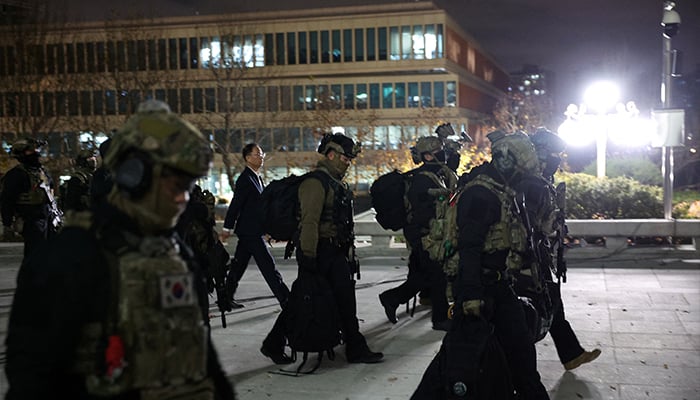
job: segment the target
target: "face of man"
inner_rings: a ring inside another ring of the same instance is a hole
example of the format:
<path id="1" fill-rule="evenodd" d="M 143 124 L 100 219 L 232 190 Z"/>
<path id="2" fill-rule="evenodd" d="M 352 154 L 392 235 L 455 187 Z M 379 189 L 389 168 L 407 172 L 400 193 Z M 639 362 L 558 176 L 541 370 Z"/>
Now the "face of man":
<path id="1" fill-rule="evenodd" d="M 261 168 L 264 163 L 265 154 L 260 146 L 255 146 L 251 152 L 245 158 L 246 163 L 249 167 L 255 171 L 257 171 Z"/>
<path id="2" fill-rule="evenodd" d="M 156 194 L 157 198 L 156 203 L 156 211 L 159 216 L 165 220 L 176 221 L 184 211 L 190 198 L 190 193 L 194 186 L 195 180 L 188 176 L 175 173 L 164 173 L 162 177 L 158 181 L 158 186 Z"/>
<path id="3" fill-rule="evenodd" d="M 344 176 L 352 161 L 352 159 L 344 155 L 332 150 L 327 155 L 328 159 L 332 162 L 333 166 L 337 169 L 342 176 Z"/>

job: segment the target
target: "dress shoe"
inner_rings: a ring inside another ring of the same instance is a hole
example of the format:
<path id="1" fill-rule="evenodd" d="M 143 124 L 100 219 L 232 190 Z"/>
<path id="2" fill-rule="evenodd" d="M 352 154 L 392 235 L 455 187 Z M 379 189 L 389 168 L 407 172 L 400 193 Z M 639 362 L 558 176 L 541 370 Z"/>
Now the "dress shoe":
<path id="1" fill-rule="evenodd" d="M 246 306 L 241 303 L 239 303 L 232 299 L 230 303 L 232 309 L 238 309 L 243 308 Z"/>
<path id="2" fill-rule="evenodd" d="M 577 357 L 570 361 L 565 363 L 564 366 L 567 371 L 572 370 L 584 364 L 592 361 L 596 359 L 601 353 L 601 349 L 595 349 L 591 351 L 585 351 Z"/>
<path id="3" fill-rule="evenodd" d="M 347 360 L 350 363 L 368 363 L 366 364 L 376 363 L 380 362 L 383 358 L 383 353 L 379 352 L 372 352 L 369 348 L 365 348 L 364 350 L 355 354 L 346 354 Z"/>
<path id="4" fill-rule="evenodd" d="M 386 317 L 391 323 L 396 324 L 398 321 L 396 314 L 396 309 L 397 311 L 398 306 L 391 303 L 388 299 L 385 293 L 380 293 L 379 298 L 380 302 L 384 309 Z"/>
<path id="5" fill-rule="evenodd" d="M 279 365 L 290 364 L 295 362 L 294 358 L 288 356 L 282 352 L 281 353 L 273 352 L 263 346 L 260 348 L 260 352 L 265 356 L 271 359 L 274 363 Z"/>
<path id="6" fill-rule="evenodd" d="M 442 321 L 437 322 L 433 322 L 432 329 L 434 330 L 449 331 L 449 330 L 451 326 L 451 320 L 447 319 Z"/>

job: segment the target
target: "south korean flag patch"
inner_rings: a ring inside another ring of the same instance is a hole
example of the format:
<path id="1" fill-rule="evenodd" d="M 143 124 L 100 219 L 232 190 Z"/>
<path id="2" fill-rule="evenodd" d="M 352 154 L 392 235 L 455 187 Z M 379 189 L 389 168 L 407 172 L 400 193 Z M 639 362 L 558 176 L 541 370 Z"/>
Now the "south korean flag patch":
<path id="1" fill-rule="evenodd" d="M 169 275 L 160 277 L 160 282 L 161 304 L 164 309 L 187 306 L 195 304 L 196 298 L 193 287 L 193 278 L 191 274 L 183 274 Z"/>

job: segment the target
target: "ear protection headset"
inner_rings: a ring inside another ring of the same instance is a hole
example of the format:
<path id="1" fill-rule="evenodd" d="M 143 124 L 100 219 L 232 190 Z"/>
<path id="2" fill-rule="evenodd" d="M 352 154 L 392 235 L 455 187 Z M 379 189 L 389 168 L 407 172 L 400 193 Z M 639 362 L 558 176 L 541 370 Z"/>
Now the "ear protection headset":
<path id="1" fill-rule="evenodd" d="M 118 165 L 115 172 L 114 181 L 120 190 L 126 191 L 132 199 L 137 199 L 145 195 L 146 191 L 150 188 L 152 179 L 153 162 L 145 153 L 139 152 L 132 152 Z"/>

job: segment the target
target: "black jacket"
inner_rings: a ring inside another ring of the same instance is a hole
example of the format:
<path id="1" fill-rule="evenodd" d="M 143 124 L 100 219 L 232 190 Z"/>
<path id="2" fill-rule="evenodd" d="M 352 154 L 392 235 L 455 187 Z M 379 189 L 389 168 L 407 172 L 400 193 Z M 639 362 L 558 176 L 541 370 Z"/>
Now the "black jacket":
<path id="1" fill-rule="evenodd" d="M 59 394 L 66 398 L 77 399 L 94 399 L 85 392 L 85 378 L 72 371 L 76 356 L 75 351 L 84 325 L 91 322 L 102 321 L 109 307 L 110 279 L 109 269 L 94 231 L 75 227 L 66 227 L 41 251 L 34 252 L 25 262 L 18 273 L 17 284 L 9 320 L 6 341 L 6 362 L 5 371 L 10 385 L 6 400 L 27 400 L 52 398 Z M 101 204 L 94 215 L 95 225 L 106 226 L 108 230 L 119 229 L 135 232 L 133 220 L 107 204 Z M 234 399 L 233 389 L 223 371 L 210 338 L 208 349 L 208 372 L 215 383 L 217 391 L 217 399 Z M 207 318 L 206 304 L 202 302 L 206 297 L 205 281 L 197 264 L 192 260 L 187 247 L 181 244 L 182 254 L 194 275 L 203 318 Z M 128 394 L 118 398 L 125 399 L 138 398 Z"/>
<path id="2" fill-rule="evenodd" d="M 413 247 L 417 246 L 423 236 L 427 235 L 430 230 L 430 220 L 436 217 L 436 199 L 434 195 L 428 193 L 429 189 L 433 189 L 441 187 L 435 181 L 421 172 L 429 172 L 434 174 L 444 182 L 446 178 L 441 174 L 442 168 L 439 164 L 433 163 L 425 163 L 414 170 L 410 187 L 407 194 L 407 198 L 411 207 L 411 219 L 404 229 L 404 234 L 407 240 L 411 243 Z"/>
<path id="3" fill-rule="evenodd" d="M 227 229 L 233 229 L 237 235 L 258 236 L 263 236 L 262 221 L 261 194 L 263 187 L 256 173 L 251 169 L 246 167 L 236 181 L 234 195 L 226 214 L 223 227 Z"/>

